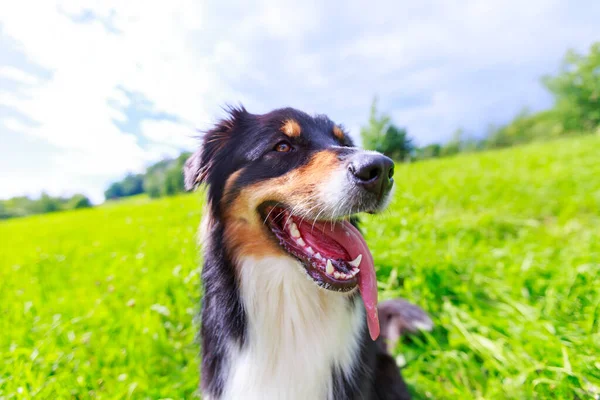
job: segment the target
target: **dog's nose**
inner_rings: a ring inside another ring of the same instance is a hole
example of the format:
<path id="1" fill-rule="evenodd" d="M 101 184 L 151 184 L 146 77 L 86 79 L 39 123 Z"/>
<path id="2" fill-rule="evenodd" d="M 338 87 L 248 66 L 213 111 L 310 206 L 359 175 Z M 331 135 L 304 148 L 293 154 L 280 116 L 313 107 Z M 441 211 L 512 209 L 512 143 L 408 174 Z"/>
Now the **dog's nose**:
<path id="1" fill-rule="evenodd" d="M 394 163 L 391 159 L 381 154 L 373 153 L 359 153 L 353 157 L 348 167 L 357 184 L 363 187 L 367 190 L 379 196 L 383 193 L 388 191 L 393 186 Z"/>

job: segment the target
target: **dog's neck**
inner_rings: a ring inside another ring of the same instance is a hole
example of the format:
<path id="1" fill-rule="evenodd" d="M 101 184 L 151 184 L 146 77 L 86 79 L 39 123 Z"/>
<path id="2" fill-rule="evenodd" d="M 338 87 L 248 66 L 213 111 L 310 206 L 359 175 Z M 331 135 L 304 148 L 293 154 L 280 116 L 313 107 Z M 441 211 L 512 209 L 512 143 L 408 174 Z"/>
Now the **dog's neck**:
<path id="1" fill-rule="evenodd" d="M 235 349 L 232 359 L 230 379 L 225 390 L 226 398 L 265 399 L 330 399 L 335 372 L 349 374 L 359 351 L 359 337 L 364 319 L 359 303 L 350 300 L 348 296 L 320 289 L 307 277 L 298 261 L 284 255 L 284 257 L 241 260 L 239 267 L 241 297 L 247 314 L 247 344 L 242 348 Z"/>
<path id="2" fill-rule="evenodd" d="M 245 338 L 243 342 L 233 341 L 227 345 L 227 372 L 223 384 L 222 399 L 332 399 L 335 381 L 350 375 L 360 352 L 360 338 L 364 328 L 364 311 L 362 304 L 349 296 L 320 289 L 304 272 L 299 262 L 288 256 L 246 259 L 240 259 L 235 267 L 238 272 L 239 296 L 245 312 Z"/>

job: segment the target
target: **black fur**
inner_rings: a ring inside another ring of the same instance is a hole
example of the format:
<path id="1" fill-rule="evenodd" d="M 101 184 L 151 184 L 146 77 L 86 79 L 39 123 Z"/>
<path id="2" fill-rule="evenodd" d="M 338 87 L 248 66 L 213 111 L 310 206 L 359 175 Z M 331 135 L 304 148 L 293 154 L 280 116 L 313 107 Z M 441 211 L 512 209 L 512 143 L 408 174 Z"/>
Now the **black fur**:
<path id="1" fill-rule="evenodd" d="M 217 400 L 222 393 L 227 377 L 226 362 L 228 343 L 238 342 L 242 348 L 245 342 L 247 321 L 234 272 L 234 266 L 225 249 L 222 224 L 220 220 L 225 182 L 233 173 L 249 165 L 237 179 L 235 185 L 240 188 L 258 181 L 282 175 L 306 163 L 312 153 L 326 147 L 336 146 L 342 158 L 345 149 L 354 145 L 347 135 L 340 139 L 331 134 L 334 124 L 325 116 L 311 117 L 304 113 L 290 108 L 278 110 L 262 115 L 252 115 L 242 108 L 234 108 L 229 111 L 230 117 L 219 122 L 214 129 L 206 133 L 202 146 L 185 164 L 185 186 L 190 189 L 203 182 L 208 186 L 207 199 L 213 219 L 204 251 L 204 263 L 202 278 L 204 288 L 202 308 L 200 339 L 202 347 L 202 391 Z M 382 339 L 372 342 L 364 323 L 362 345 L 357 368 L 350 377 L 346 377 L 339 371 L 333 370 L 334 399 L 410 399 L 409 393 L 393 358 L 387 353 Z M 290 117 L 302 125 L 302 134 L 297 138 L 287 138 L 278 129 Z M 294 154 L 280 155 L 271 151 L 282 139 L 293 143 Z M 357 295 L 348 302 L 361 301 Z M 353 224 L 358 225 L 357 219 L 353 219 Z"/>
<path id="2" fill-rule="evenodd" d="M 211 240 L 207 242 L 202 273 L 203 291 L 200 338 L 202 353 L 202 378 L 201 382 L 203 391 L 217 396 L 221 394 L 226 380 L 225 355 L 228 343 L 237 342 L 243 346 L 246 334 L 246 317 L 239 294 L 232 263 L 225 252 L 223 244 L 223 228 L 219 222 L 215 222 L 211 236 Z"/>

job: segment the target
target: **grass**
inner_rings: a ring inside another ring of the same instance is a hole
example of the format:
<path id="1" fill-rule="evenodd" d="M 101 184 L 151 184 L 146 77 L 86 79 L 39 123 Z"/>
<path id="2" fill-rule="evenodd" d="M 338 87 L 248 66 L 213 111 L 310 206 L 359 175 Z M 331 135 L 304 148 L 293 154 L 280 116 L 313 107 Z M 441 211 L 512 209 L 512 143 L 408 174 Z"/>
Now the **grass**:
<path id="1" fill-rule="evenodd" d="M 600 388 L 600 138 L 593 136 L 398 166 L 396 197 L 387 215 L 365 218 L 365 232 L 378 266 L 381 299 L 402 296 L 426 308 L 437 324 L 433 333 L 405 339 L 396 349 L 406 363 L 403 372 L 416 398 L 455 399 L 597 399 Z M 200 217 L 200 198 L 196 194 L 152 201 L 142 197 L 97 208 L 7 221 L 0 224 L 0 399 L 115 398 L 181 399 L 194 397 L 198 382 L 198 349 L 193 340 L 197 326 L 192 322 L 201 296 L 194 236 Z"/>

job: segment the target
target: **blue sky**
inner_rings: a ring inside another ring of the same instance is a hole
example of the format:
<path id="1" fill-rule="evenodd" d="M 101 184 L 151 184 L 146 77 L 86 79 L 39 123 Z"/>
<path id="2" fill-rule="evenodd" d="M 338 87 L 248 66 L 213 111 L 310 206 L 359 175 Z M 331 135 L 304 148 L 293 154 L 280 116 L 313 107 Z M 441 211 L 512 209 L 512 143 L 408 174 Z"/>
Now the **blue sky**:
<path id="1" fill-rule="evenodd" d="M 488 125 L 506 122 L 526 105 L 535 111 L 550 106 L 552 99 L 539 83 L 542 75 L 555 72 L 567 48 L 583 51 L 600 38 L 600 2 L 557 0 L 469 0 L 381 1 L 367 7 L 363 1 L 308 1 L 206 2 L 185 0 L 168 2 L 70 0 L 2 2 L 0 12 L 0 198 L 22 194 L 37 195 L 43 190 L 55 195 L 83 192 L 98 203 L 107 184 L 129 172 L 142 171 L 148 163 L 194 148 L 196 129 L 205 129 L 221 115 L 224 103 L 242 103 L 252 112 L 265 112 L 277 107 L 293 106 L 311 113 L 325 113 L 357 135 L 361 124 L 366 120 L 373 95 L 379 95 L 380 107 L 422 144 L 446 140 L 459 126 L 475 136 L 485 131 Z"/>

